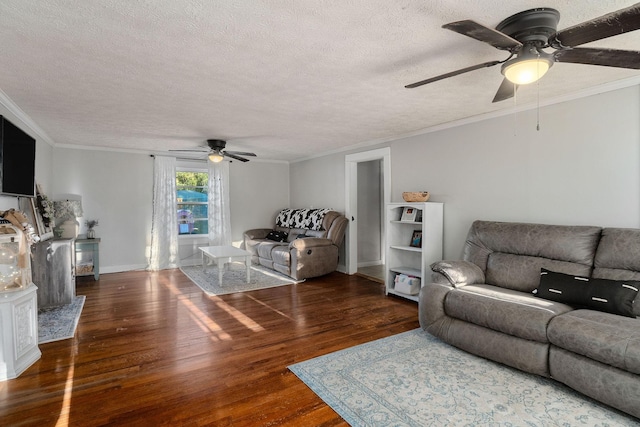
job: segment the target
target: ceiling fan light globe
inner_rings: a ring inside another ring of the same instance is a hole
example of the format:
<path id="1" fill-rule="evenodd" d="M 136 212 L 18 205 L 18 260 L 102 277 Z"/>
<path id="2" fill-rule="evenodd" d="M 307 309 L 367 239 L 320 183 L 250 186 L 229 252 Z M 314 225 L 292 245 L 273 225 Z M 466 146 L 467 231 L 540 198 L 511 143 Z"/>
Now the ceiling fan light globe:
<path id="1" fill-rule="evenodd" d="M 217 153 L 210 153 L 208 157 L 209 160 L 214 163 L 219 163 L 223 161 L 223 156 Z"/>
<path id="2" fill-rule="evenodd" d="M 532 83 L 544 76 L 551 66 L 551 62 L 544 58 L 534 58 L 536 59 L 519 60 L 517 59 L 506 63 L 502 70 L 505 77 L 511 82 L 518 85 L 524 85 Z"/>

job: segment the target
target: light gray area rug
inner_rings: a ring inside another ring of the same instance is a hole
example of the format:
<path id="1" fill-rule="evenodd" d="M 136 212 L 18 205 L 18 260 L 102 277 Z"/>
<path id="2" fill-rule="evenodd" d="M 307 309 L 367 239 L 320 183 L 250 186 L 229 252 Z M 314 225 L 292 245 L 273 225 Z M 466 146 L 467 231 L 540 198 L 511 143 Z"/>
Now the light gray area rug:
<path id="1" fill-rule="evenodd" d="M 84 305 L 86 296 L 76 296 L 75 300 L 69 304 L 47 309 L 38 310 L 38 343 L 41 344 L 61 340 L 68 339 L 73 337 Z"/>
<path id="2" fill-rule="evenodd" d="M 637 420 L 596 402 L 552 380 L 516 370 L 470 354 L 442 342 L 420 329 L 414 330 L 333 353 L 290 366 L 291 370 L 352 426 L 473 426 L 480 425 L 503 426 L 620 426 L 640 425 Z"/>
<path id="3" fill-rule="evenodd" d="M 226 265 L 223 272 L 222 283 L 220 284 L 218 280 L 218 270 L 216 265 L 208 266 L 205 273 L 201 265 L 181 267 L 181 271 L 208 295 L 218 295 L 255 290 L 299 283 L 301 282 L 258 265 L 252 265 L 250 275 L 250 283 L 246 283 L 246 267 L 244 263 L 233 262 Z"/>

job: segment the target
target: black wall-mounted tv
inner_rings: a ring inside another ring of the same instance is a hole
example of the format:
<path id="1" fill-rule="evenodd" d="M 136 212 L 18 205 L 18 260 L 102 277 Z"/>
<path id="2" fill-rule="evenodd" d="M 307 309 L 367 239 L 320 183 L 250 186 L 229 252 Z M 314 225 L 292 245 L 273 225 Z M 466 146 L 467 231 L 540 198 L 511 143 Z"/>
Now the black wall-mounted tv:
<path id="1" fill-rule="evenodd" d="M 0 193 L 4 195 L 20 196 L 31 197 L 35 197 L 35 162 L 36 140 L 16 126 L 4 117 L 0 115 Z"/>

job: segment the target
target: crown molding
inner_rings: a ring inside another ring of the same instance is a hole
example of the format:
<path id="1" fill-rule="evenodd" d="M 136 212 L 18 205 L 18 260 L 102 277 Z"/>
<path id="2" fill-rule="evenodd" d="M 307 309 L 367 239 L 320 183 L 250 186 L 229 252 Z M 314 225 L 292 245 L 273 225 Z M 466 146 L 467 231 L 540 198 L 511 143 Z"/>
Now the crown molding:
<path id="1" fill-rule="evenodd" d="M 24 124 L 32 131 L 36 133 L 36 136 L 51 146 L 56 146 L 55 142 L 14 102 L 9 97 L 5 92 L 0 89 L 0 104 L 5 107 L 8 111 Z"/>
<path id="2" fill-rule="evenodd" d="M 193 158 L 183 157 L 167 152 L 154 151 L 123 148 L 100 147 L 79 145 L 75 144 L 55 144 L 55 148 L 60 148 L 91 151 L 110 152 L 133 154 L 139 154 L 149 156 L 179 157 L 179 161 L 199 162 L 206 163 L 206 158 Z M 289 161 L 254 158 L 249 161 L 257 163 L 270 163 L 289 164 Z"/>

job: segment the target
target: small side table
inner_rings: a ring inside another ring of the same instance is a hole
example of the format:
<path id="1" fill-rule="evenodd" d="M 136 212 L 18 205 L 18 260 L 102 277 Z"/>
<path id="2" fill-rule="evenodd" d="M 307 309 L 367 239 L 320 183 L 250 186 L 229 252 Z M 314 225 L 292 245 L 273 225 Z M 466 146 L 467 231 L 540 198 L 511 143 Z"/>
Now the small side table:
<path id="1" fill-rule="evenodd" d="M 99 280 L 99 246 L 101 239 L 99 238 L 87 239 L 85 235 L 79 235 L 75 242 L 76 264 L 76 276 L 88 276 L 93 274 L 95 281 Z M 90 257 L 91 262 L 87 263 L 84 257 Z M 89 266 L 90 270 L 84 271 L 82 270 Z"/>

